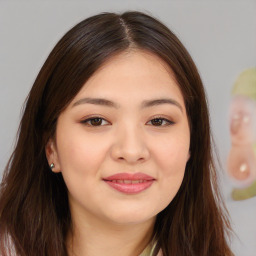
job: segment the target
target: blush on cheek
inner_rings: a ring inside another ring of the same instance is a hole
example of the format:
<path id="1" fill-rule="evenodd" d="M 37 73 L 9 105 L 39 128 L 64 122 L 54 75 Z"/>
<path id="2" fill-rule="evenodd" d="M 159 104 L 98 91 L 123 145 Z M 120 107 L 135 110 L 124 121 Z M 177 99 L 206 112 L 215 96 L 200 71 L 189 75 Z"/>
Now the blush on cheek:
<path id="1" fill-rule="evenodd" d="M 160 162 L 165 165 L 174 166 L 172 167 L 177 166 L 178 170 L 179 169 L 183 167 L 185 167 L 188 159 L 189 153 L 188 147 L 181 147 L 183 148 L 176 147 L 178 148 L 164 149 L 159 155 L 160 157 L 159 162 Z M 179 165 L 181 167 L 179 168 L 178 167 Z"/>
<path id="2" fill-rule="evenodd" d="M 174 175 L 171 171 L 169 174 L 170 175 L 165 176 L 163 181 L 160 185 L 162 189 L 163 193 L 160 194 L 160 196 L 157 201 L 158 201 L 159 205 L 157 206 L 161 209 L 158 209 L 158 213 L 166 208 L 172 201 L 178 192 L 182 183 L 184 176 L 184 172 L 183 170 L 179 170 L 177 173 L 177 169 L 175 174 Z"/>

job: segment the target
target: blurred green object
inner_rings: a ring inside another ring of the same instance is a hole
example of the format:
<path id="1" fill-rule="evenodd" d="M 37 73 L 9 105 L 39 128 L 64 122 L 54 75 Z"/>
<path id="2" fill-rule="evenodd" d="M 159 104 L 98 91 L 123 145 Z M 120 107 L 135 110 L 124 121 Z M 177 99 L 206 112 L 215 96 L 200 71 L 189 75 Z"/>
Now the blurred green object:
<path id="1" fill-rule="evenodd" d="M 239 188 L 234 188 L 232 191 L 232 196 L 233 200 L 238 201 L 248 199 L 252 197 L 256 196 L 256 181 L 254 181 L 250 186 L 246 188 L 242 188 L 238 189 Z"/>
<path id="2" fill-rule="evenodd" d="M 240 74 L 235 82 L 233 87 L 232 90 L 232 95 L 241 95 L 246 96 L 256 101 L 256 67 L 252 68 L 247 69 Z"/>
<path id="3" fill-rule="evenodd" d="M 233 87 L 232 90 L 232 95 L 240 95 L 245 96 L 256 101 L 256 67 L 251 68 L 247 69 L 240 74 L 235 82 Z M 248 199 L 252 197 L 256 196 L 256 181 L 254 181 L 249 187 L 243 188 L 234 188 L 232 191 L 232 198 L 237 201 L 242 200 Z M 256 155 L 256 143 L 254 143 L 253 148 Z"/>

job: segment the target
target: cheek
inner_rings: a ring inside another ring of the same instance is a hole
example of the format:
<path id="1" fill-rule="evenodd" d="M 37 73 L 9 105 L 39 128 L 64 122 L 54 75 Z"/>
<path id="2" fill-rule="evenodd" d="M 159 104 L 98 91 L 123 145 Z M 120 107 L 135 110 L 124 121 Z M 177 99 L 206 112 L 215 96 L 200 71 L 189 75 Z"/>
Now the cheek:
<path id="1" fill-rule="evenodd" d="M 74 132 L 69 131 L 59 133 L 58 138 L 57 136 L 58 155 L 62 172 L 72 172 L 73 174 L 86 175 L 90 175 L 90 173 L 95 173 L 99 169 L 101 164 L 104 160 L 106 156 L 107 152 L 108 145 L 107 141 L 102 140 L 101 136 L 96 136 L 94 135 L 90 136 L 82 131 L 78 130 L 74 130 Z"/>
<path id="2" fill-rule="evenodd" d="M 159 173 L 160 178 L 164 187 L 165 187 L 167 192 L 170 191 L 171 195 L 177 192 L 182 182 L 184 175 L 186 165 L 187 161 L 187 152 L 186 154 L 184 153 L 188 151 L 184 151 L 181 149 L 175 149 L 167 153 L 163 154 L 159 166 L 161 169 Z"/>
<path id="3" fill-rule="evenodd" d="M 57 140 L 58 152 L 58 156 L 60 164 L 61 172 L 62 174 L 69 192 L 70 197 L 79 201 L 83 205 L 83 198 L 91 196 L 91 191 L 95 190 L 96 185 L 98 180 L 101 179 L 101 175 L 100 171 L 105 158 L 107 153 L 108 143 L 107 141 L 103 141 L 100 136 L 85 136 L 85 132 L 81 131 L 75 129 L 73 133 L 70 129 L 64 130 L 62 129 L 58 134 Z"/>
<path id="4" fill-rule="evenodd" d="M 158 176 L 159 182 L 159 188 L 162 192 L 159 199 L 163 205 L 167 206 L 175 196 L 179 189 L 183 179 L 189 152 L 189 139 L 185 139 L 184 136 L 182 137 L 177 136 L 176 138 L 172 139 L 166 140 L 164 144 L 158 144 L 158 149 L 154 155 L 156 160 L 157 165 L 159 169 L 158 173 L 159 177 Z"/>
<path id="5" fill-rule="evenodd" d="M 60 169 L 64 180 L 66 185 L 69 192 L 69 197 L 74 198 L 80 198 L 81 188 L 85 185 L 84 183 L 90 179 L 90 174 L 89 170 L 93 170 L 89 160 L 90 152 L 89 148 L 84 146 L 83 140 L 77 138 L 77 134 L 68 133 L 61 133 L 59 132 L 57 137 L 58 155 L 60 165 Z M 86 190 L 83 190 L 84 196 L 86 196 Z"/>
<path id="6" fill-rule="evenodd" d="M 167 176 L 171 176 L 183 171 L 185 169 L 186 163 L 188 159 L 189 153 L 189 137 L 187 136 L 177 136 L 174 138 L 166 139 L 165 142 L 157 145 L 157 150 L 155 150 L 155 154 L 156 160 L 159 166 L 162 171 L 160 173 Z"/>

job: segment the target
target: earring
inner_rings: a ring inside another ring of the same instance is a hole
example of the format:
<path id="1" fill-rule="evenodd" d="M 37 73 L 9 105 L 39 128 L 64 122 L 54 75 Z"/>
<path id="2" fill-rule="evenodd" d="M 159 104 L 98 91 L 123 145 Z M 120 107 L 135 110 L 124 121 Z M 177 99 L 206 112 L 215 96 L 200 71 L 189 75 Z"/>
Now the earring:
<path id="1" fill-rule="evenodd" d="M 50 167 L 52 170 L 55 166 L 54 163 L 51 163 Z"/>

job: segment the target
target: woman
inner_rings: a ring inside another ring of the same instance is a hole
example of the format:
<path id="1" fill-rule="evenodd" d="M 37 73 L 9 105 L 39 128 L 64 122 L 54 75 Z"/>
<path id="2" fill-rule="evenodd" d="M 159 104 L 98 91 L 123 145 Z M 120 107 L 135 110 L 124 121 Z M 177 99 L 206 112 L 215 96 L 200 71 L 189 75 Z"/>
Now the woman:
<path id="1" fill-rule="evenodd" d="M 53 256 L 72 255 L 162 255 L 166 256 L 199 255 L 215 256 L 232 255 L 226 240 L 230 227 L 221 205 L 221 201 L 217 188 L 210 144 L 210 132 L 207 105 L 202 83 L 194 63 L 186 50 L 174 34 L 156 19 L 139 12 L 128 12 L 121 14 L 105 13 L 88 18 L 74 27 L 58 42 L 43 66 L 29 94 L 20 127 L 17 145 L 5 171 L 1 186 L 0 209 L 1 255 L 49 255 Z"/>

